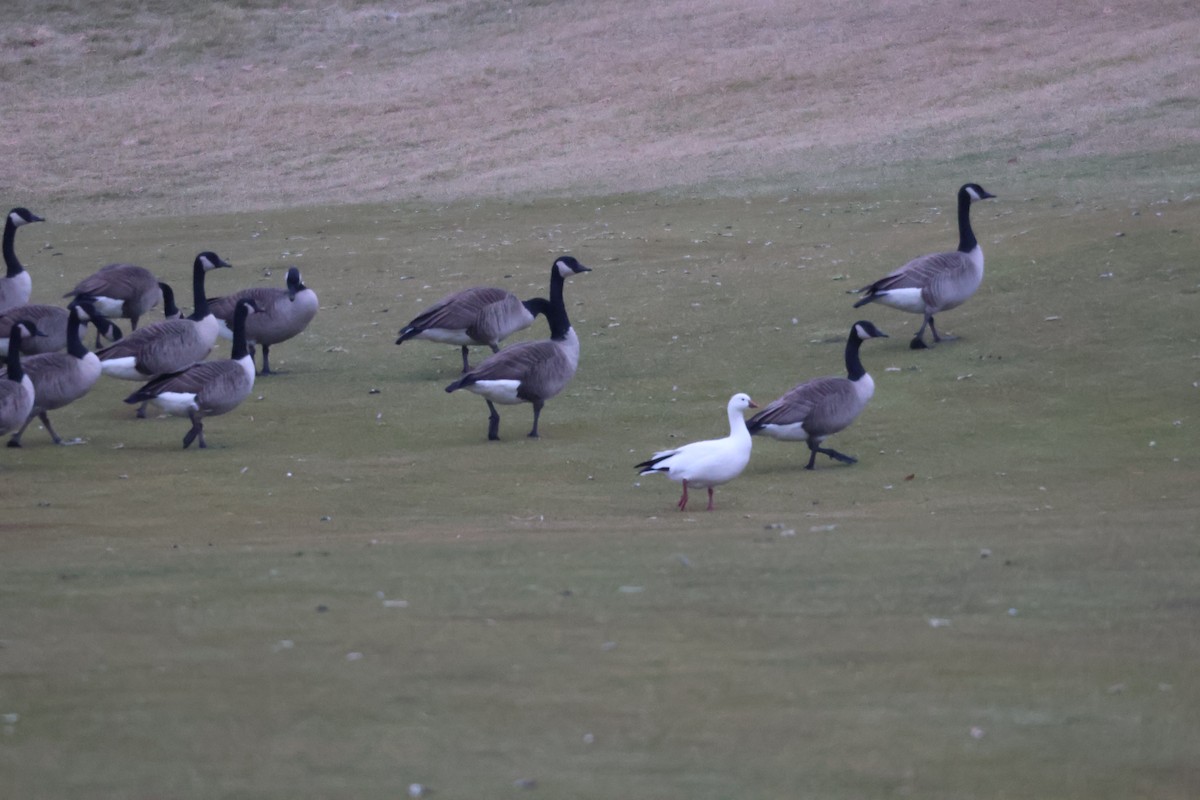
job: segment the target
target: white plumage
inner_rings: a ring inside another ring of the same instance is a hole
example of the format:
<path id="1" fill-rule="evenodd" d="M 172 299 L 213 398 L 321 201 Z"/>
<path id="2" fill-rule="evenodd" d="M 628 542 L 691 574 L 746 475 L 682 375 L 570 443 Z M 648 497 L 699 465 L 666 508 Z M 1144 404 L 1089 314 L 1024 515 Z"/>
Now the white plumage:
<path id="1" fill-rule="evenodd" d="M 732 396 L 727 405 L 730 433 L 728 437 L 691 443 L 675 449 L 657 452 L 651 458 L 636 465 L 640 474 L 664 473 L 671 479 L 682 482 L 683 493 L 677 507 L 682 511 L 686 510 L 689 486 L 708 489 L 708 511 L 713 510 L 713 487 L 729 482 L 740 475 L 748 463 L 751 454 L 752 440 L 742 412 L 746 409 L 758 407 L 747 394 L 739 393 Z"/>

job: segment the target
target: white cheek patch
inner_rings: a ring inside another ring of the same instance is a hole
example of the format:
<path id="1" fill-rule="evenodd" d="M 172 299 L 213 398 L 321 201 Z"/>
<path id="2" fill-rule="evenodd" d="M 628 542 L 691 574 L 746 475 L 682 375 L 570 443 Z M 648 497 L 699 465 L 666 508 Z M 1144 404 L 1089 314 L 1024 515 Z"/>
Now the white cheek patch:
<path id="1" fill-rule="evenodd" d="M 517 396 L 517 392 L 520 386 L 520 380 L 482 380 L 468 386 L 463 387 L 474 393 L 482 396 L 494 402 L 506 405 L 511 405 L 526 402 Z"/>
<path id="2" fill-rule="evenodd" d="M 19 227 L 26 224 L 26 220 L 18 214 L 14 212 L 9 214 L 9 220 L 15 227 Z"/>

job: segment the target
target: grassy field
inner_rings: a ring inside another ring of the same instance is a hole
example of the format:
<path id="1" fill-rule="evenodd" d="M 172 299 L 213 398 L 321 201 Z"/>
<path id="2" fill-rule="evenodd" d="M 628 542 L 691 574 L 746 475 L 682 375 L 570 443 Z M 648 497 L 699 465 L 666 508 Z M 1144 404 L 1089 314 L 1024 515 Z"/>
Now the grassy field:
<path id="1" fill-rule="evenodd" d="M 1174 127 L 1197 108 L 1177 79 L 1195 65 L 1194 44 L 1181 54 L 1172 11 L 1097 14 L 1051 65 L 997 44 L 1061 30 L 1057 11 L 999 21 L 973 7 L 951 28 L 878 55 L 888 71 L 977 21 L 988 48 L 967 82 L 989 98 L 955 120 L 947 157 L 934 156 L 930 130 L 893 110 L 868 137 L 830 90 L 812 118 L 734 112 L 771 106 L 797 64 L 764 78 L 755 67 L 804 37 L 847 58 L 905 18 L 902 9 L 813 9 L 763 43 L 753 13 L 781 22 L 784 4 L 727 16 L 719 4 L 694 4 L 694 16 L 610 19 L 631 5 L 520 4 L 433 4 L 398 6 L 394 38 L 372 41 L 353 25 L 393 11 L 354 3 L 282 12 L 236 2 L 201 11 L 61 3 L 20 9 L 0 66 L 20 115 L 1 134 L 10 154 L 27 153 L 1 194 L 49 219 L 16 234 L 38 301 L 51 302 L 102 263 L 131 259 L 182 285 L 197 251 L 212 248 L 236 266 L 211 275 L 210 294 L 281 281 L 287 264 L 299 265 L 323 308 L 305 335 L 274 350 L 270 375 L 239 410 L 207 423 L 208 451 L 181 450 L 186 421 L 133 418 L 128 383 L 104 380 L 87 398 L 51 417 L 69 448 L 31 427 L 22 449 L 0 451 L 0 793 L 11 798 L 398 798 L 417 782 L 446 798 L 1191 798 L 1200 795 L 1200 498 L 1199 174 L 1193 130 Z M 456 347 L 394 341 L 397 329 L 438 296 L 466 285 L 491 284 L 542 295 L 554 257 L 568 251 L 594 269 L 568 282 L 565 300 L 583 346 L 577 379 L 543 411 L 541 440 L 528 441 L 529 407 L 502 407 L 501 442 L 487 443 L 483 400 L 442 391 L 459 369 Z M 762 405 L 805 378 L 839 372 L 848 325 L 865 315 L 893 336 L 862 348 L 878 390 L 866 413 L 829 444 L 861 461 L 804 472 L 804 446 L 757 440 L 748 471 L 716 493 L 717 511 L 675 512 L 678 484 L 631 468 L 657 448 L 723 434 L 727 396 L 745 390 Z M 999 195 L 973 211 L 989 272 L 977 297 L 937 321 L 962 339 L 921 353 L 906 348 L 920 320 L 876 305 L 853 311 L 849 292 L 917 254 L 954 245 L 953 192 L 968 179 Z M 574 41 L 608 79 L 643 55 L 655 69 L 623 103 L 661 102 L 671 55 L 725 31 L 728 49 L 693 57 L 665 114 L 619 108 L 588 134 L 656 136 L 623 162 L 593 139 L 528 139 L 537 119 L 572 111 L 574 68 L 552 75 L 542 103 L 521 81 Z M 343 78 L 346 104 L 370 106 L 369 79 L 401 68 L 422 128 L 368 136 L 378 118 L 345 121 L 329 81 L 298 78 L 299 65 L 319 57 Z M 516 153 L 475 174 L 466 129 L 446 122 L 474 104 L 494 103 Z M 220 83 L 222 64 L 243 80 L 214 108 L 215 132 L 157 125 L 196 100 L 178 87 Z M 95 155 L 119 110 L 133 108 L 152 134 L 122 147 L 109 171 Z M 1090 91 L 1108 103 L 1042 122 L 1029 80 L 1041 70 L 1045 101 Z M 312 128 L 252 145 L 253 103 Z M 423 162 L 406 173 L 389 144 L 407 136 Z M 652 32 L 697 28 L 650 60 Z M 90 114 L 104 130 L 86 136 L 52 123 Z M 475 86 L 460 68 L 475 49 L 486 67 Z M 1071 60 L 1099 40 L 1109 66 Z M 898 104 L 938 99 L 924 78 Z M 863 97 L 877 102 L 887 82 L 861 76 Z M 787 147 L 785 129 L 795 125 L 816 143 Z M 91 65 L 93 99 L 71 81 Z M 155 158 L 124 170 L 140 147 Z"/>

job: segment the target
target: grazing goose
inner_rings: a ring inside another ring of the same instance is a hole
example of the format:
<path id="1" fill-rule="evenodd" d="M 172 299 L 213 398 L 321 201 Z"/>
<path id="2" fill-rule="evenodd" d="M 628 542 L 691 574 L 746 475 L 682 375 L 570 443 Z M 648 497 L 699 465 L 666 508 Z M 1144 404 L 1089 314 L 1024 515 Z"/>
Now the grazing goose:
<path id="1" fill-rule="evenodd" d="M 958 190 L 958 223 L 960 239 L 957 251 L 920 256 L 879 280 L 859 290 L 867 295 L 854 304 L 855 309 L 871 302 L 878 302 L 900 310 L 924 315 L 923 323 L 910 344 L 911 349 L 923 349 L 927 347 L 922 337 L 926 326 L 930 328 L 934 341 L 953 340 L 952 336 L 939 336 L 934 323 L 934 314 L 957 307 L 967 300 L 980 286 L 984 271 L 984 255 L 970 224 L 969 212 L 972 201 L 996 197 L 977 184 L 967 183 Z"/>
<path id="2" fill-rule="evenodd" d="M 255 300 L 246 298 L 238 301 L 235 310 L 231 359 L 196 363 L 181 371 L 156 378 L 125 399 L 130 404 L 152 402 L 169 414 L 175 416 L 187 416 L 193 424 L 182 440 L 185 450 L 198 436 L 200 449 L 206 447 L 202 419 L 227 413 L 237 407 L 251 392 L 255 378 L 255 365 L 248 349 L 246 334 L 246 318 L 256 310 Z"/>
<path id="3" fill-rule="evenodd" d="M 524 302 L 507 290 L 493 287 L 474 287 L 448 295 L 420 314 L 400 330 L 396 345 L 412 339 L 420 339 L 461 346 L 463 373 L 469 372 L 468 345 L 486 345 L 495 353 L 499 351 L 499 343 L 508 336 L 532 325 L 543 306 L 538 297 Z"/>
<path id="4" fill-rule="evenodd" d="M 747 425 L 752 435 L 760 434 L 783 441 L 805 441 L 810 450 L 810 458 L 805 469 L 813 470 L 817 454 L 821 453 L 847 464 L 856 463 L 857 459 L 819 445 L 827 437 L 848 427 L 866 406 L 874 392 L 874 381 L 863 367 L 859 355 L 861 343 L 868 338 L 888 338 L 873 323 L 865 320 L 853 323 L 845 347 L 845 361 L 848 377 L 835 376 L 815 378 L 796 386 L 750 419 Z"/>
<path id="5" fill-rule="evenodd" d="M 90 299 L 96 310 L 105 317 L 130 319 L 132 329 L 136 330 L 141 317 L 163 299 L 161 284 L 149 270 L 136 265 L 125 263 L 116 263 L 105 266 L 81 281 L 63 297 Z"/>
<path id="6" fill-rule="evenodd" d="M 232 338 L 232 322 L 237 301 L 248 297 L 254 299 L 259 310 L 247 320 L 247 337 L 253 357 L 253 345 L 262 346 L 262 375 L 272 374 L 269 364 L 269 349 L 271 345 L 283 342 L 301 333 L 316 315 L 319 307 L 317 295 L 302 282 L 300 269 L 292 265 L 287 272 L 285 289 L 266 287 L 244 289 L 226 297 L 210 299 L 210 306 L 219 323 L 219 334 L 225 338 Z"/>
<path id="7" fill-rule="evenodd" d="M 16 306 L 27 304 L 30 300 L 32 284 L 30 276 L 16 255 L 14 244 L 16 229 L 28 223 L 45 221 L 44 219 L 34 214 L 25 208 L 18 207 L 11 210 L 8 215 L 3 234 L 3 256 L 7 268 L 5 277 L 0 277 L 0 313 Z"/>
<path id="8" fill-rule="evenodd" d="M 0 355 L 7 355 L 9 333 L 16 320 L 23 319 L 33 322 L 44 335 L 34 337 L 26 337 L 21 341 L 22 354 L 27 356 L 58 351 L 67 347 L 69 310 L 58 306 L 38 304 L 28 304 L 15 307 L 0 314 Z M 91 321 L 97 326 L 98 336 L 100 331 L 113 340 L 119 340 L 122 336 L 120 329 L 102 316 L 97 314 L 91 317 Z"/>
<path id="9" fill-rule="evenodd" d="M 47 411 L 64 407 L 85 395 L 99 379 L 101 372 L 99 359 L 82 344 L 81 328 L 90 319 L 95 322 L 101 318 L 94 317 L 94 307 L 89 314 L 89 302 L 73 302 L 69 308 L 67 332 L 67 353 L 44 353 L 25 359 L 22 365 L 34 388 L 35 400 L 26 420 L 8 442 L 8 447 L 21 447 L 21 438 L 26 428 L 35 417 L 40 419 L 55 444 L 61 444 L 62 440 L 51 425 Z"/>
<path id="10" fill-rule="evenodd" d="M 195 309 L 191 317 L 159 321 L 143 327 L 97 352 L 103 373 L 109 376 L 126 380 L 144 381 L 155 376 L 179 371 L 206 358 L 214 347 L 218 334 L 218 324 L 208 305 L 204 288 L 205 276 L 209 270 L 232 266 L 210 250 L 196 256 L 193 267 L 193 289 Z M 138 417 L 144 416 L 144 407 L 139 410 Z"/>
<path id="11" fill-rule="evenodd" d="M 635 465 L 641 475 L 660 473 L 682 483 L 683 491 L 678 507 L 680 511 L 686 510 L 689 485 L 698 488 L 707 488 L 708 498 L 707 511 L 713 511 L 713 488 L 736 478 L 745 468 L 751 455 L 752 441 L 742 412 L 746 409 L 758 407 L 747 394 L 739 393 L 732 396 L 727 405 L 730 433 L 728 437 L 691 443 L 675 449 L 657 452 L 649 459 Z"/>
<path id="12" fill-rule="evenodd" d="M 35 324 L 27 321 L 19 321 L 11 331 L 12 344 L 6 357 L 6 372 L 0 379 L 0 436 L 16 429 L 24 425 L 34 404 L 35 394 L 31 379 L 25 373 L 21 364 L 20 345 L 23 337 L 39 335 Z"/>
<path id="13" fill-rule="evenodd" d="M 539 417 L 545 401 L 557 395 L 573 377 L 577 369 L 579 354 L 579 340 L 570 323 L 563 298 L 565 276 L 591 270 L 570 256 L 562 256 L 553 263 L 551 274 L 550 300 L 529 301 L 537 310 L 547 316 L 552 334 L 549 340 L 523 342 L 499 351 L 446 387 L 448 393 L 462 388 L 485 397 L 490 411 L 488 440 L 497 440 L 500 419 L 493 403 L 512 404 L 528 402 L 533 405 L 533 428 L 527 436 L 537 438 Z"/>

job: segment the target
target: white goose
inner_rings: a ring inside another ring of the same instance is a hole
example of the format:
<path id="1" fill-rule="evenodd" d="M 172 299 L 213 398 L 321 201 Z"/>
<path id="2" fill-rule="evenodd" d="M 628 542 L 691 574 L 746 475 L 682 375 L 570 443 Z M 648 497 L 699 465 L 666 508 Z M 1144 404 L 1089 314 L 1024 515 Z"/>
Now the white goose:
<path id="1" fill-rule="evenodd" d="M 677 507 L 681 511 L 686 510 L 689 486 L 707 488 L 708 498 L 707 511 L 713 511 L 713 487 L 726 483 L 739 476 L 748 463 L 753 442 L 742 413 L 745 409 L 758 407 L 747 394 L 739 393 L 732 396 L 727 405 L 730 433 L 728 437 L 691 443 L 675 449 L 657 452 L 649 459 L 635 465 L 641 475 L 664 472 L 670 479 L 682 482 L 683 493 Z"/>
<path id="2" fill-rule="evenodd" d="M 957 307 L 971 297 L 981 284 L 984 273 L 984 256 L 970 223 L 969 212 L 972 201 L 996 197 L 977 184 L 968 182 L 958 190 L 958 222 L 960 241 L 957 250 L 920 256 L 875 282 L 859 290 L 866 295 L 854 304 L 855 309 L 871 302 L 878 302 L 900 310 L 923 315 L 923 322 L 910 344 L 911 349 L 927 348 L 922 336 L 927 325 L 931 329 L 934 341 L 953 340 L 953 336 L 940 336 L 934 323 L 934 314 Z"/>

